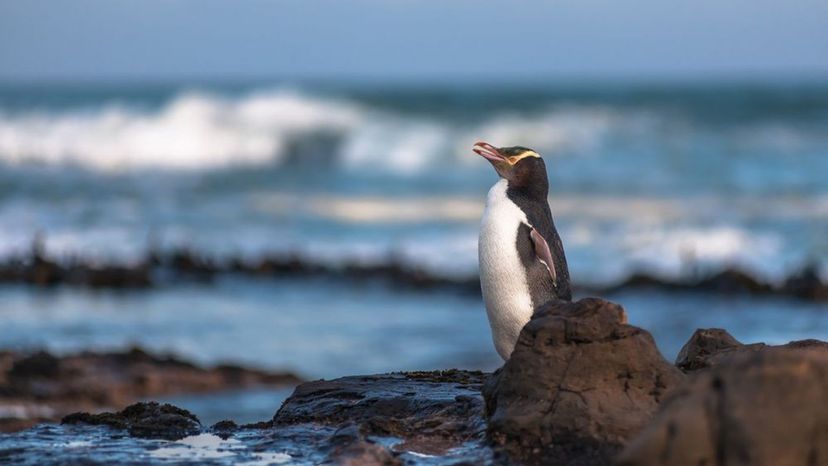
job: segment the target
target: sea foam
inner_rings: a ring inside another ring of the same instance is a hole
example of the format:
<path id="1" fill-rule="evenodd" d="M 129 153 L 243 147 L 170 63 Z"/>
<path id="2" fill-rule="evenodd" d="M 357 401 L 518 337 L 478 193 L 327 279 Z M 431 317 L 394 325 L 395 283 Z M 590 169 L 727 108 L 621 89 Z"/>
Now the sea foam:
<path id="1" fill-rule="evenodd" d="M 31 112 L 23 114 L 0 114 L 0 157 L 11 163 L 71 164 L 104 171 L 155 167 L 177 169 L 214 168 L 228 165 L 268 163 L 280 160 L 292 139 L 305 134 L 321 131 L 339 132 L 348 130 L 360 121 L 359 112 L 347 103 L 315 100 L 286 90 L 254 93 L 235 99 L 204 93 L 187 92 L 176 97 L 161 107 L 152 111 L 140 110 L 110 102 L 97 109 L 72 110 L 61 112 Z"/>
<path id="2" fill-rule="evenodd" d="M 583 148 L 600 143 L 608 132 L 626 119 L 603 107 L 572 107 L 550 108 L 527 115 L 509 113 L 477 116 L 468 122 L 423 117 L 379 108 L 341 98 L 313 96 L 293 90 L 279 88 L 231 97 L 207 92 L 183 91 L 158 107 L 146 108 L 110 101 L 91 107 L 10 112 L 0 108 L 0 161 L 13 164 L 73 165 L 103 172 L 122 172 L 138 169 L 201 170 L 243 165 L 282 164 L 302 155 L 303 147 L 317 147 L 319 141 L 327 141 L 323 155 L 345 170 L 380 170 L 404 175 L 421 173 L 438 163 L 450 162 L 471 165 L 477 160 L 469 149 L 475 141 L 482 138 L 507 145 L 520 144 L 529 145 L 552 156 L 562 150 Z"/>

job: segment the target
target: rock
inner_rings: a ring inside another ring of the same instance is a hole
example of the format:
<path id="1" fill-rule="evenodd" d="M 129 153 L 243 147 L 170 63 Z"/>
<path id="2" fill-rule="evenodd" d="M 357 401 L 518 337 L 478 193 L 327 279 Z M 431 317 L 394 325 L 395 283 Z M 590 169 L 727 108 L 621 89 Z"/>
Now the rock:
<path id="1" fill-rule="evenodd" d="M 698 372 L 665 400 L 657 416 L 627 447 L 617 460 L 622 466 L 764 465 L 797 465 L 828 466 L 828 346 L 811 341 L 806 343 L 733 352 L 706 370 Z"/>
<path id="2" fill-rule="evenodd" d="M 521 333 L 512 356 L 486 384 L 484 391 L 491 440 L 509 456 L 519 461 L 564 464 L 607 464 L 628 438 L 635 434 L 650 420 L 664 394 L 682 381 L 684 375 L 662 358 L 649 332 L 626 323 L 626 316 L 622 306 L 596 298 L 589 298 L 573 303 L 557 301 L 540 308 Z"/>
<path id="3" fill-rule="evenodd" d="M 614 286 L 610 287 L 608 291 L 613 292 L 618 292 L 627 289 L 635 289 L 644 288 L 661 290 L 666 291 L 677 291 L 689 288 L 688 284 L 682 281 L 677 281 L 653 275 L 647 272 L 639 271 L 632 274 L 628 277 Z"/>
<path id="4" fill-rule="evenodd" d="M 238 430 L 239 427 L 235 421 L 229 420 L 224 420 L 217 422 L 210 427 L 210 431 L 221 432 L 228 431 L 232 432 Z"/>
<path id="5" fill-rule="evenodd" d="M 715 366 L 735 354 L 759 351 L 769 347 L 763 343 L 742 344 L 723 329 L 710 328 L 712 329 L 697 329 L 680 351 L 676 360 L 676 366 L 685 372 L 691 372 Z M 817 340 L 803 340 L 791 342 L 785 345 L 773 347 L 777 348 L 801 348 L 819 346 L 828 348 L 828 343 Z"/>
<path id="6" fill-rule="evenodd" d="M 743 271 L 735 269 L 726 269 L 722 271 L 702 280 L 695 284 L 695 288 L 702 291 L 710 291 L 725 294 L 754 294 L 758 295 L 771 293 L 773 290 L 772 286 L 758 279 Z"/>
<path id="7" fill-rule="evenodd" d="M 329 463 L 345 466 L 394 466 L 401 465 L 402 461 L 393 454 L 388 448 L 366 439 L 356 424 L 351 424 L 336 431 L 330 441 L 332 447 L 329 457 Z"/>
<path id="8" fill-rule="evenodd" d="M 113 265 L 92 267 L 87 265 L 81 265 L 68 270 L 65 279 L 67 283 L 97 288 L 117 288 L 119 289 L 130 288 L 138 289 L 143 288 L 147 288 L 153 285 L 152 276 L 152 272 L 149 266 L 141 264 L 136 266 Z"/>
<path id="9" fill-rule="evenodd" d="M 633 274 L 620 283 L 610 288 L 612 292 L 630 288 L 648 288 L 666 291 L 686 291 L 709 292 L 720 294 L 744 294 L 763 295 L 777 292 L 784 292 L 784 290 L 776 290 L 769 284 L 741 270 L 729 268 L 717 272 L 699 279 L 685 278 L 672 278 L 654 275 L 650 273 L 641 271 Z"/>
<path id="10" fill-rule="evenodd" d="M 61 426 L 42 424 L 26 431 L 0 436 L 0 464 L 97 464 L 116 465 L 185 463 L 226 465 L 243 464 L 335 464 L 339 465 L 466 464 L 495 464 L 496 460 L 486 441 L 480 386 L 487 375 L 479 372 L 444 371 L 387 374 L 311 382 L 298 387 L 270 422 L 239 426 L 233 421 L 221 421 L 205 431 L 190 413 L 172 406 L 141 402 L 118 413 L 93 414 L 81 413 L 68 416 Z M 171 439 L 191 436 L 173 444 L 135 436 Z M 55 457 L 55 445 L 60 445 L 60 458 Z"/>
<path id="11" fill-rule="evenodd" d="M 675 363 L 677 367 L 686 372 L 697 370 L 709 367 L 711 357 L 744 348 L 745 346 L 733 337 L 724 329 L 712 328 L 708 329 L 697 329 L 688 341 L 680 350 Z"/>
<path id="12" fill-rule="evenodd" d="M 201 429 L 201 424 L 197 417 L 188 411 L 169 404 L 160 404 L 156 402 L 143 402 L 131 405 L 118 413 L 109 413 L 93 414 L 82 412 L 74 413 L 64 417 L 61 421 L 62 424 L 76 424 L 105 425 L 119 429 L 126 429 L 131 436 L 142 438 L 158 438 L 174 440 L 199 433 Z"/>
<path id="13" fill-rule="evenodd" d="M 0 357 L 0 431 L 9 431 L 28 427 L 35 422 L 58 419 L 68 413 L 80 410 L 99 411 L 103 409 L 118 409 L 142 399 L 185 393 L 201 393 L 258 386 L 288 386 L 297 384 L 301 379 L 290 373 L 269 372 L 237 366 L 223 365 L 212 368 L 203 368 L 171 356 L 151 355 L 137 347 L 124 352 L 98 353 L 89 352 L 58 357 L 46 352 L 38 352 L 31 355 L 7 352 Z M 14 417 L 3 414 L 14 411 Z"/>
<path id="14" fill-rule="evenodd" d="M 60 371 L 60 360 L 46 351 L 41 351 L 31 355 L 20 358 L 14 361 L 7 374 L 7 377 L 13 379 L 31 377 L 43 377 L 47 378 L 56 377 Z"/>
<path id="15" fill-rule="evenodd" d="M 267 421 L 261 421 L 250 423 L 244 424 L 238 427 L 240 429 L 248 429 L 252 430 L 271 429 L 273 425 L 272 419 Z"/>
<path id="16" fill-rule="evenodd" d="M 779 286 L 775 286 L 742 270 L 731 268 L 726 268 L 717 272 L 708 274 L 700 278 L 675 278 L 660 276 L 644 271 L 635 272 L 625 279 L 614 285 L 607 287 L 592 287 L 582 291 L 604 293 L 615 293 L 626 289 L 643 288 L 671 292 L 700 292 L 724 295 L 740 294 L 764 296 L 769 295 L 787 296 L 810 301 L 828 301 L 828 284 L 821 279 L 817 264 L 808 264 L 803 269 L 794 272 Z"/>
<path id="17" fill-rule="evenodd" d="M 23 276 L 28 283 L 40 286 L 49 286 L 57 284 L 64 280 L 65 272 L 64 268 L 58 264 L 45 258 L 42 254 L 34 254 L 31 265 L 24 271 Z"/>
<path id="18" fill-rule="evenodd" d="M 216 435 L 225 440 L 229 438 L 240 429 L 235 421 L 229 420 L 222 420 L 210 426 L 209 431 Z"/>
<path id="19" fill-rule="evenodd" d="M 828 301 L 828 283 L 823 283 L 819 275 L 818 265 L 814 264 L 810 264 L 802 270 L 788 278 L 782 286 L 782 291 L 787 294 L 808 300 L 817 301 Z"/>
<path id="20" fill-rule="evenodd" d="M 377 464 L 394 464 L 380 446 L 371 444 L 379 437 L 394 444 L 393 455 L 409 453 L 430 455 L 458 455 L 462 458 L 468 456 L 484 461 L 491 452 L 485 446 L 485 425 L 480 387 L 486 375 L 480 372 L 451 370 L 449 371 L 419 372 L 347 377 L 328 381 L 315 381 L 300 385 L 274 416 L 273 425 L 275 431 L 284 433 L 286 428 L 320 431 L 326 428 L 335 428 L 337 432 L 330 440 L 335 458 L 357 458 L 353 464 L 359 464 L 363 461 L 373 461 Z"/>
<path id="21" fill-rule="evenodd" d="M 218 259 L 187 247 L 164 251 L 158 248 L 157 238 L 152 237 L 144 259 L 139 263 L 102 263 L 92 258 L 75 257 L 69 261 L 47 256 L 44 246 L 45 235 L 39 234 L 34 237 L 30 254 L 0 259 L 0 283 L 26 283 L 41 286 L 67 285 L 97 288 L 140 289 L 173 282 L 196 280 L 208 282 L 220 274 L 240 274 L 276 277 L 295 276 L 325 276 L 352 281 L 367 280 L 380 280 L 389 284 L 422 289 L 430 288 L 447 289 L 466 294 L 480 295 L 479 277 L 475 275 L 459 277 L 413 268 L 404 258 L 393 255 L 381 263 L 367 264 L 361 261 L 331 264 L 316 261 L 296 252 L 287 254 L 267 255 L 255 259 L 239 256 Z M 697 271 L 692 277 L 674 278 L 655 275 L 647 271 L 637 271 L 617 284 L 609 286 L 596 284 L 578 288 L 582 292 L 609 294 L 629 288 L 647 288 L 673 292 L 691 291 L 721 294 L 740 294 L 792 296 L 803 300 L 822 301 L 828 300 L 828 283 L 822 281 L 816 261 L 790 275 L 781 286 L 774 286 L 742 270 L 731 268 L 709 272 L 699 279 Z"/>

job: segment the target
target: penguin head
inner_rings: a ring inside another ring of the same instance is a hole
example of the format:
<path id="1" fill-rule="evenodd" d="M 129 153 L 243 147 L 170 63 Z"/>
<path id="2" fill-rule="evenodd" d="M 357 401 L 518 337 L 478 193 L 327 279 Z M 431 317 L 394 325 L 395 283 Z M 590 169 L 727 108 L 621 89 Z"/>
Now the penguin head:
<path id="1" fill-rule="evenodd" d="M 518 146 L 497 148 L 485 142 L 477 142 L 473 147 L 473 151 L 485 158 L 491 163 L 500 177 L 506 179 L 510 187 L 520 188 L 535 192 L 545 196 L 548 192 L 548 182 L 547 173 L 544 161 L 536 151 L 525 147 Z"/>

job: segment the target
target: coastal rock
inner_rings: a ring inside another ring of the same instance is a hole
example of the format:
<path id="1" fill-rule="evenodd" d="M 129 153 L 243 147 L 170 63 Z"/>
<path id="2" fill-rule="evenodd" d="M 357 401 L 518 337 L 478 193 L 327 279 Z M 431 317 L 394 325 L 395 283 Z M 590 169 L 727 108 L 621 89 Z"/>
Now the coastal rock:
<path id="1" fill-rule="evenodd" d="M 807 341 L 782 346 L 732 352 L 692 377 L 665 400 L 653 422 L 631 441 L 618 459 L 618 464 L 625 466 L 694 466 L 703 464 L 758 465 L 797 465 L 828 466 L 828 345 L 822 342 Z"/>
<path id="2" fill-rule="evenodd" d="M 223 439 L 229 438 L 239 430 L 240 428 L 236 422 L 231 420 L 223 420 L 213 424 L 209 428 L 209 432 L 213 433 Z"/>
<path id="3" fill-rule="evenodd" d="M 786 290 L 776 290 L 769 284 L 740 269 L 726 268 L 715 273 L 699 278 L 672 278 L 655 275 L 643 271 L 635 273 L 610 289 L 610 291 L 618 291 L 633 288 L 648 288 L 666 291 L 691 291 L 710 292 L 720 294 L 740 294 L 763 295 L 778 292 L 784 293 Z"/>
<path id="4" fill-rule="evenodd" d="M 184 435 L 208 433 L 236 444 L 254 444 L 257 449 L 284 454 L 311 464 L 366 465 L 383 465 L 394 466 L 433 457 L 438 462 L 469 461 L 473 463 L 492 463 L 492 451 L 485 444 L 485 424 L 480 387 L 486 375 L 480 372 L 450 370 L 429 372 L 416 372 L 347 377 L 333 380 L 308 382 L 297 387 L 270 421 L 238 426 L 234 421 L 222 421 L 203 431 L 194 416 L 173 406 L 154 403 L 138 403 L 119 413 L 90 414 L 78 413 L 64 418 L 63 423 L 104 425 L 127 430 L 131 436 L 144 437 L 180 438 Z"/>
<path id="5" fill-rule="evenodd" d="M 222 421 L 205 430 L 191 413 L 173 406 L 154 403 L 139 403 L 117 413 L 92 414 L 80 413 L 65 417 L 63 425 L 41 424 L 26 431 L 0 436 L 0 463 L 19 464 L 53 464 L 55 445 L 78 445 L 61 451 L 60 464 L 99 464 L 116 465 L 185 463 L 190 464 L 316 464 L 397 466 L 403 464 L 508 464 L 501 458 L 496 458 L 486 439 L 480 388 L 487 373 L 449 370 L 348 377 L 334 380 L 309 382 L 298 387 L 270 421 L 239 426 L 234 421 Z"/>
<path id="6" fill-rule="evenodd" d="M 681 382 L 684 376 L 661 356 L 650 334 L 644 330 L 627 324 L 622 306 L 601 299 L 588 298 L 574 303 L 557 301 L 537 310 L 533 319 L 524 327 L 511 357 L 486 384 L 484 391 L 491 440 L 509 456 L 525 462 L 568 464 L 609 464 L 626 440 L 639 431 L 651 418 L 666 392 Z"/>
<path id="7" fill-rule="evenodd" d="M 807 266 L 802 270 L 789 277 L 782 286 L 782 290 L 786 294 L 798 297 L 802 299 L 816 301 L 828 301 L 828 283 L 822 281 L 816 264 L 812 264 Z"/>
<path id="8" fill-rule="evenodd" d="M 48 257 L 42 247 L 41 236 L 28 255 L 0 259 L 0 283 L 24 283 L 39 286 L 65 285 L 98 288 L 122 288 L 143 289 L 159 285 L 196 280 L 208 282 L 219 275 L 226 274 L 279 278 L 288 277 L 327 277 L 352 281 L 377 280 L 392 285 L 418 289 L 446 289 L 465 294 L 480 295 L 479 278 L 476 274 L 464 276 L 453 276 L 414 267 L 403 258 L 392 255 L 380 263 L 349 262 L 333 264 L 315 260 L 298 253 L 260 256 L 255 258 L 237 256 L 217 258 L 186 247 L 166 251 L 150 248 L 142 261 L 136 264 L 113 262 L 105 263 L 89 258 L 75 257 L 70 260 Z M 697 275 L 675 278 L 656 275 L 641 269 L 614 285 L 596 283 L 578 288 L 581 293 L 607 294 L 629 289 L 644 288 L 672 292 L 699 292 L 728 295 L 732 294 L 788 296 L 810 301 L 828 301 L 828 284 L 820 276 L 818 264 L 810 264 L 793 273 L 778 287 L 742 270 L 729 268 Z"/>
<path id="9" fill-rule="evenodd" d="M 480 388 L 486 375 L 480 372 L 451 370 L 431 372 L 415 372 L 351 377 L 310 382 L 300 385 L 274 416 L 273 425 L 277 431 L 299 427 L 316 431 L 326 428 L 336 429 L 337 433 L 330 440 L 333 449 L 331 455 L 346 464 L 361 464 L 364 460 L 376 464 L 394 464 L 395 459 L 388 456 L 385 448 L 373 443 L 376 438 L 393 439 L 393 454 L 444 455 L 451 451 L 462 458 L 480 459 L 490 453 L 484 446 L 485 426 Z"/>
<path id="10" fill-rule="evenodd" d="M 138 348 L 123 352 L 101 353 L 87 352 L 59 357 L 46 352 L 40 352 L 29 355 L 9 352 L 0 355 L 0 431 L 10 431 L 28 427 L 37 422 L 57 419 L 70 412 L 81 410 L 98 411 L 102 409 L 116 409 L 146 398 L 185 393 L 204 393 L 235 388 L 259 386 L 288 386 L 297 384 L 301 379 L 291 373 L 274 373 L 230 365 L 222 365 L 211 368 L 203 368 L 174 357 L 152 355 Z"/>
<path id="11" fill-rule="evenodd" d="M 201 429 L 201 425 L 197 417 L 188 411 L 169 404 L 160 404 L 156 402 L 143 402 L 131 405 L 118 413 L 107 413 L 93 414 L 82 412 L 74 413 L 66 416 L 61 420 L 61 424 L 76 424 L 105 425 L 115 428 L 128 430 L 131 436 L 142 438 L 157 438 L 175 440 L 199 433 Z"/>
<path id="12" fill-rule="evenodd" d="M 780 286 L 773 285 L 743 270 L 728 268 L 698 278 L 688 277 L 674 278 L 656 275 L 645 271 L 635 272 L 627 278 L 612 286 L 606 288 L 592 287 L 587 291 L 602 293 L 611 293 L 631 289 L 649 289 L 670 292 L 700 292 L 721 295 L 745 295 L 764 296 L 771 295 L 792 297 L 803 300 L 819 302 L 828 300 L 828 285 L 820 276 L 817 265 L 811 264 L 798 271 L 793 272 Z"/>
<path id="13" fill-rule="evenodd" d="M 356 425 L 351 424 L 336 431 L 330 441 L 331 450 L 328 457 L 329 463 L 344 466 L 397 466 L 403 464 L 389 449 L 365 438 Z"/>
<path id="14" fill-rule="evenodd" d="M 708 291 L 723 294 L 752 294 L 757 295 L 768 294 L 773 291 L 773 287 L 757 278 L 741 270 L 735 269 L 726 269 L 720 272 L 701 280 L 694 285 L 694 288 L 701 291 Z"/>
<path id="15" fill-rule="evenodd" d="M 691 372 L 709 368 L 718 364 L 736 354 L 759 351 L 771 348 L 787 348 L 791 349 L 811 347 L 822 347 L 828 349 L 828 343 L 817 340 L 804 340 L 791 342 L 785 345 L 771 347 L 763 343 L 742 344 L 732 336 L 724 329 L 710 328 L 712 329 L 697 329 L 680 351 L 676 360 L 676 366 L 685 372 Z"/>
<path id="16" fill-rule="evenodd" d="M 79 261 L 75 260 L 59 262 L 55 259 L 48 257 L 45 252 L 45 238 L 43 234 L 38 234 L 33 238 L 31 251 L 28 257 L 12 257 L 0 263 L 0 282 L 20 282 L 42 287 L 66 284 L 86 286 L 94 288 L 147 288 L 153 284 L 152 271 L 148 264 L 138 264 L 122 265 L 114 264 L 104 265 L 96 263 L 98 261 Z"/>
<path id="17" fill-rule="evenodd" d="M 745 349 L 745 345 L 738 341 L 724 329 L 712 328 L 708 329 L 697 329 L 688 341 L 679 352 L 675 363 L 677 367 L 686 372 L 707 368 L 711 365 L 711 360 L 715 357 L 736 351 Z M 753 345 L 756 349 L 765 345 L 761 344 Z"/>

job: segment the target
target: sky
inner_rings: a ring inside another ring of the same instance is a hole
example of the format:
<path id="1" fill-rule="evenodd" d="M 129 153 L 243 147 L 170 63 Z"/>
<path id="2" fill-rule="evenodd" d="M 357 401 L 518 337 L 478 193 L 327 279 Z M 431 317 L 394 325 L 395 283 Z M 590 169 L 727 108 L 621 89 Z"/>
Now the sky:
<path id="1" fill-rule="evenodd" d="M 774 76 L 791 77 L 828 76 L 828 3 L 824 0 L 701 0 L 691 1 L 645 0 L 621 2 L 614 0 L 535 1 L 445 0 L 51 0 L 0 0 L 0 80 L 234 79 L 283 78 L 407 80 L 467 79 L 528 81 L 552 78 L 682 78 Z"/>

